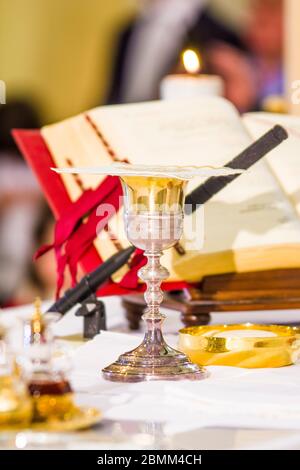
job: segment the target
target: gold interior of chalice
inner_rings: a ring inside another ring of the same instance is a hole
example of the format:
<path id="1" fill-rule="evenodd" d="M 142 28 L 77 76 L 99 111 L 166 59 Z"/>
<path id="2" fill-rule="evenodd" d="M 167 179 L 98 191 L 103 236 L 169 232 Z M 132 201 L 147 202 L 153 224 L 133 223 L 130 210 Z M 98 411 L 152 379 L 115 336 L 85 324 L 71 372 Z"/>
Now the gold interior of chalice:
<path id="1" fill-rule="evenodd" d="M 184 191 L 188 181 L 180 179 L 167 177 L 137 176 L 122 176 L 121 179 L 123 185 L 126 207 L 134 209 L 139 208 L 139 211 L 143 211 L 149 213 L 170 213 L 183 210 L 184 201 L 185 195 Z"/>

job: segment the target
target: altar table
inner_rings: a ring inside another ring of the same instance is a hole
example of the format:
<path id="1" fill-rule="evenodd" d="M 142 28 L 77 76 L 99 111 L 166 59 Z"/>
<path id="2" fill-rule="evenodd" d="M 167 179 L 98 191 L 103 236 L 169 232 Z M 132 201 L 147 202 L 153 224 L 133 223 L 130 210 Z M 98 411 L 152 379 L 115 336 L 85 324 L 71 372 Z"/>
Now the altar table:
<path id="1" fill-rule="evenodd" d="M 300 449 L 300 365 L 277 369 L 262 369 L 254 370 L 226 367 L 209 367 L 210 378 L 199 382 L 152 382 L 133 384 L 123 384 L 107 382 L 101 376 L 101 369 L 113 361 L 121 352 L 136 347 L 143 334 L 130 333 L 127 328 L 124 314 L 119 297 L 105 298 L 109 331 L 103 332 L 91 341 L 82 341 L 82 318 L 75 317 L 72 310 L 54 326 L 60 348 L 68 354 L 73 364 L 71 379 L 75 392 L 77 404 L 99 407 L 103 414 L 102 422 L 91 430 L 64 435 L 24 432 L 16 434 L 0 433 L 0 449 L 20 448 L 49 449 L 197 449 Z M 294 311 L 229 313 L 212 315 L 212 323 L 237 323 L 249 321 L 256 323 L 300 323 L 300 311 Z M 178 330 L 181 326 L 177 312 L 168 311 L 164 329 L 169 343 L 176 347 Z M 14 325 L 16 318 L 29 316 L 33 306 L 1 310 L 0 322 L 8 325 Z"/>

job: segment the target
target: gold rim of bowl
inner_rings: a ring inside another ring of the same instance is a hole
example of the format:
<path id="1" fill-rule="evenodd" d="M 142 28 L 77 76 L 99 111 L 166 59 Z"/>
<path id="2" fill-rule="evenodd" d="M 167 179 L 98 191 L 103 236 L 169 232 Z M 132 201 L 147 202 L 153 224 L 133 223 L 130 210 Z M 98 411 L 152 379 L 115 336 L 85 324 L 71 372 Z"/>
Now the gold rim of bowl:
<path id="1" fill-rule="evenodd" d="M 296 327 L 280 325 L 266 325 L 248 324 L 230 325 L 219 325 L 190 327 L 184 328 L 179 331 L 179 348 L 188 355 L 195 362 L 205 365 L 211 364 L 240 366 L 245 367 L 265 367 L 267 354 L 270 359 L 270 365 L 267 367 L 275 367 L 287 365 L 294 363 L 298 358 L 300 351 L 300 328 Z M 235 330 L 243 330 L 247 331 L 256 330 L 274 333 L 277 336 L 241 337 L 233 335 Z M 226 337 L 218 337 L 218 334 L 231 331 L 233 334 Z"/>

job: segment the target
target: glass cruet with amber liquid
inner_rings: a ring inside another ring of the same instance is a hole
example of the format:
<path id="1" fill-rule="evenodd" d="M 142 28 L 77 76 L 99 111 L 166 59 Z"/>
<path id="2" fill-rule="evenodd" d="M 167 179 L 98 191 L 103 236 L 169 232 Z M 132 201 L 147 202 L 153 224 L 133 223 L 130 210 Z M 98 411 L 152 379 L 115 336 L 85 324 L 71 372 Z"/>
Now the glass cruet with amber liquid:
<path id="1" fill-rule="evenodd" d="M 40 303 L 37 299 L 35 306 L 35 312 L 31 320 L 24 325 L 24 349 L 27 360 L 27 370 L 28 390 L 32 399 L 33 407 L 33 422 L 40 422 L 52 420 L 66 420 L 71 417 L 76 408 L 73 402 L 73 393 L 69 382 L 63 369 L 59 368 L 55 365 L 54 350 L 54 340 L 51 325 L 42 315 L 40 308 Z"/>

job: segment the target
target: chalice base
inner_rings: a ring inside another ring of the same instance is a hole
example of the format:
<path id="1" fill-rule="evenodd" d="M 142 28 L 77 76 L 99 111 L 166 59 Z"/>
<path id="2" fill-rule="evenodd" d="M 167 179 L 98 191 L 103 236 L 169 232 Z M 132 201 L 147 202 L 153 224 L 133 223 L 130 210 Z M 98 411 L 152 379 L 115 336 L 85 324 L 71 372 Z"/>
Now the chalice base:
<path id="1" fill-rule="evenodd" d="M 170 347 L 165 343 L 154 347 L 155 351 L 151 352 L 148 351 L 150 345 L 145 340 L 140 346 L 132 351 L 122 354 L 116 362 L 103 369 L 102 373 L 106 380 L 117 382 L 136 382 L 158 380 L 202 380 L 208 376 L 206 369 L 190 362 L 186 355 Z"/>

